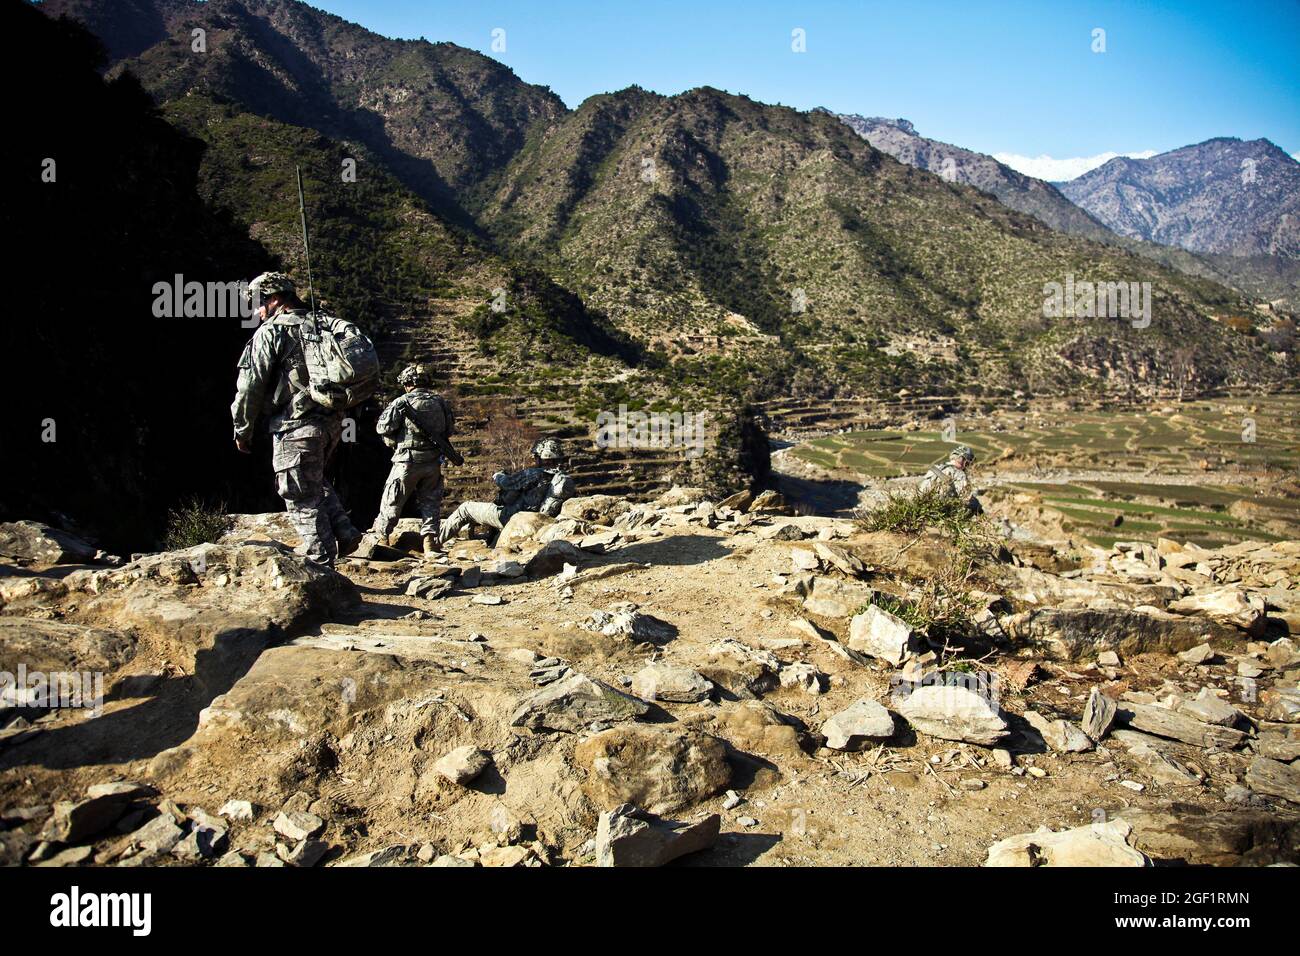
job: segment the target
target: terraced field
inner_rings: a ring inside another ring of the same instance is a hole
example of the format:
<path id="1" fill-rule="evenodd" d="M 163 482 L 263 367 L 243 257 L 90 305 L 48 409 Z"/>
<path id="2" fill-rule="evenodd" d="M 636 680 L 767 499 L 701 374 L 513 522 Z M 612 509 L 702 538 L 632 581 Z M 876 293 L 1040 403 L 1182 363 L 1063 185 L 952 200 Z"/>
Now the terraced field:
<path id="1" fill-rule="evenodd" d="M 866 482 L 921 473 L 958 443 L 969 444 L 978 454 L 977 484 L 995 483 L 1041 496 L 1044 510 L 1058 514 L 1064 528 L 1105 547 L 1117 540 L 1152 540 L 1159 535 L 1214 546 L 1250 538 L 1272 540 L 1300 535 L 1300 498 L 1271 490 L 1280 482 L 1296 478 L 1300 465 L 1300 396 L 1284 395 L 1238 400 L 1203 401 L 1150 412 L 1035 413 L 971 422 L 969 431 L 958 429 L 954 442 L 945 441 L 939 431 L 868 430 L 821 437 L 791 450 L 791 455 L 841 478 L 851 474 Z M 1020 479 L 1044 469 L 1067 479 L 1048 482 Z"/>

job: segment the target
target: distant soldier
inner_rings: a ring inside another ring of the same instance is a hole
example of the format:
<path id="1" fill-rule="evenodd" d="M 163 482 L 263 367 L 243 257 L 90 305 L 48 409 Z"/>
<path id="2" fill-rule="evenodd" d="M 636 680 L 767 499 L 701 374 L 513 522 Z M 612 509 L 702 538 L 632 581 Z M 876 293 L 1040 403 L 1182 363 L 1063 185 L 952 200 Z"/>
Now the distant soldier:
<path id="1" fill-rule="evenodd" d="M 453 412 L 445 400 L 431 389 L 431 375 L 423 365 L 410 365 L 399 374 L 398 381 L 405 391 L 386 407 L 377 422 L 376 429 L 390 447 L 394 448 L 391 470 L 383 491 L 380 508 L 371 531 L 379 544 L 389 545 L 389 537 L 408 502 L 413 502 L 421 518 L 420 528 L 425 555 L 437 554 L 441 503 L 444 487 L 440 462 L 445 456 L 458 465 L 464 461 L 448 441 L 455 429 Z"/>
<path id="2" fill-rule="evenodd" d="M 564 454 L 561 443 L 555 439 L 544 439 L 533 445 L 534 466 L 510 473 L 498 472 L 492 476 L 499 490 L 494 503 L 469 501 L 462 503 L 441 526 L 440 538 L 443 543 L 450 541 L 463 526 L 473 523 L 501 530 L 513 515 L 524 511 L 537 512 L 552 517 L 557 516 L 564 501 L 576 494 L 572 478 L 563 472 Z"/>
<path id="3" fill-rule="evenodd" d="M 282 272 L 263 272 L 248 285 L 249 297 L 261 297 L 260 323 L 238 361 L 237 393 L 231 408 L 236 449 L 250 454 L 254 427 L 260 413 L 267 412 L 273 440 L 272 460 L 277 493 L 284 501 L 288 517 L 303 540 L 302 552 L 313 561 L 332 566 L 337 555 L 351 553 L 363 535 L 354 527 L 324 472 L 341 438 L 343 411 L 326 408 L 312 397 L 310 379 L 303 353 L 300 327 L 309 319 L 308 307 L 297 297 L 295 283 Z M 332 318 L 312 315 L 310 321 L 346 324 Z"/>
<path id="4" fill-rule="evenodd" d="M 923 495 L 933 493 L 941 497 L 949 497 L 965 499 L 968 507 L 973 511 L 980 512 L 982 508 L 970 489 L 968 470 L 975 459 L 975 454 L 969 446 L 961 445 L 952 451 L 945 462 L 932 466 L 920 483 L 918 491 Z"/>

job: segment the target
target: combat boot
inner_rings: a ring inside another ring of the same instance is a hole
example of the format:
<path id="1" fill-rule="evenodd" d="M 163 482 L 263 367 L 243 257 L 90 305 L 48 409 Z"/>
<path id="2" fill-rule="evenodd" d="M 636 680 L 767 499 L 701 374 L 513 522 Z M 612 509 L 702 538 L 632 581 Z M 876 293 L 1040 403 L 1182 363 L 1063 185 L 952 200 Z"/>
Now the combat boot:
<path id="1" fill-rule="evenodd" d="M 433 534 L 425 534 L 423 537 L 423 552 L 426 557 L 434 557 L 440 555 L 442 550 L 439 535 Z"/>

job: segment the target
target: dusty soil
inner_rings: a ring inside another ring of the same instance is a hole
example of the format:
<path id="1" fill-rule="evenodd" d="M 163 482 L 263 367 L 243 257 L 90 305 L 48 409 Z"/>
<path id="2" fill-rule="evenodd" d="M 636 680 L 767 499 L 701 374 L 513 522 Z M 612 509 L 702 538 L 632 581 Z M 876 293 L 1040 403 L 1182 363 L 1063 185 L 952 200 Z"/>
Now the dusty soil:
<path id="1" fill-rule="evenodd" d="M 252 851 L 274 845 L 267 823 L 284 801 L 299 800 L 325 816 L 334 859 L 403 842 L 451 853 L 494 840 L 503 808 L 537 840 L 550 862 L 589 863 L 598 808 L 583 794 L 584 769 L 573 763 L 580 734 L 536 734 L 509 724 L 517 700 L 532 691 L 530 653 L 565 659 L 575 670 L 619 688 L 651 658 L 709 671 L 709 646 L 727 637 L 772 650 L 782 662 L 807 661 L 829 677 L 826 694 L 777 687 L 755 704 L 745 691 L 722 684 L 715 699 L 694 704 L 659 703 L 652 722 L 697 729 L 728 741 L 731 784 L 744 801 L 724 810 L 722 792 L 672 816 L 683 820 L 719 811 L 723 835 L 715 849 L 684 860 L 682 865 L 979 865 L 993 841 L 1044 826 L 1058 829 L 1177 804 L 1182 818 L 1238 812 L 1224 792 L 1242 780 L 1250 755 L 1172 745 L 1170 750 L 1208 775 L 1205 785 L 1171 787 L 1156 783 L 1124 748 L 1107 741 L 1093 753 L 1055 754 L 1021 734 L 1008 741 L 1017 767 L 995 768 L 989 749 L 901 731 L 886 744 L 856 754 L 819 750 L 806 733 L 771 733 L 753 711 L 768 704 L 808 732 L 860 697 L 888 701 L 892 668 L 850 662 L 814 638 L 787 647 L 795 617 L 809 616 L 783 588 L 794 544 L 682 522 L 666 525 L 585 564 L 584 569 L 634 562 L 636 569 L 566 588 L 556 579 L 501 581 L 427 600 L 403 593 L 410 576 L 437 566 L 412 558 L 394 563 L 346 561 L 340 567 L 362 596 L 359 607 L 283 639 L 283 645 L 252 653 L 235 685 L 202 687 L 195 676 L 147 640 L 128 670 L 154 682 L 138 695 L 109 701 L 100 719 L 51 712 L 35 738 L 0 750 L 0 807 L 13 808 L 73 798 L 91 784 L 117 778 L 153 780 L 168 800 L 213 811 L 227 799 L 249 799 L 267 809 L 256 821 L 233 826 L 231 845 Z M 1005 682 L 1001 705 L 1013 718 L 1028 708 L 1077 721 L 1092 685 L 1114 697 L 1126 690 L 1193 693 L 1202 686 L 1232 687 L 1232 662 L 1193 669 L 1162 653 L 1137 657 L 1112 668 L 1044 663 L 1040 678 L 1023 689 Z M 657 645 L 581 628 L 591 613 L 629 604 L 672 625 L 676 636 Z M 468 789 L 434 778 L 428 766 L 448 750 L 471 742 L 493 753 L 493 769 Z M 478 540 L 455 544 L 445 561 L 465 568 L 499 558 Z M 813 619 L 842 640 L 847 620 Z M 835 526 L 853 546 L 851 522 L 796 518 Z M 203 708 L 234 715 L 199 724 Z M 1284 803 L 1269 811 L 1282 821 L 1296 818 Z M 1014 667 L 1014 659 L 995 657 L 982 666 Z"/>

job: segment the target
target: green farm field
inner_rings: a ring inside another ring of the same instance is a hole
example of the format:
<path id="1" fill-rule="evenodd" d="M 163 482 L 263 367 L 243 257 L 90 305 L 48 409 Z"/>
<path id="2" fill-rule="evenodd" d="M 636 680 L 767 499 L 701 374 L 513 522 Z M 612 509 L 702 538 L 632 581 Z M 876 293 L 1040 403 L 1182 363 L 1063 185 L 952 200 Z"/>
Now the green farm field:
<path id="1" fill-rule="evenodd" d="M 1300 395 L 1275 395 L 1242 400 L 1198 401 L 1159 411 L 1055 412 L 973 422 L 969 431 L 957 423 L 956 442 L 944 441 L 940 431 L 865 430 L 821 437 L 790 450 L 793 457 L 835 475 L 874 484 L 885 479 L 921 474 L 960 442 L 971 446 L 979 457 L 974 475 L 977 487 L 996 485 L 1040 496 L 1044 510 L 1058 514 L 1064 528 L 1105 547 L 1117 540 L 1152 540 L 1161 536 L 1213 546 L 1249 539 L 1272 540 L 1300 536 L 1300 501 L 1295 480 L 1300 472 Z M 1054 480 L 1033 480 L 1046 470 Z"/>

